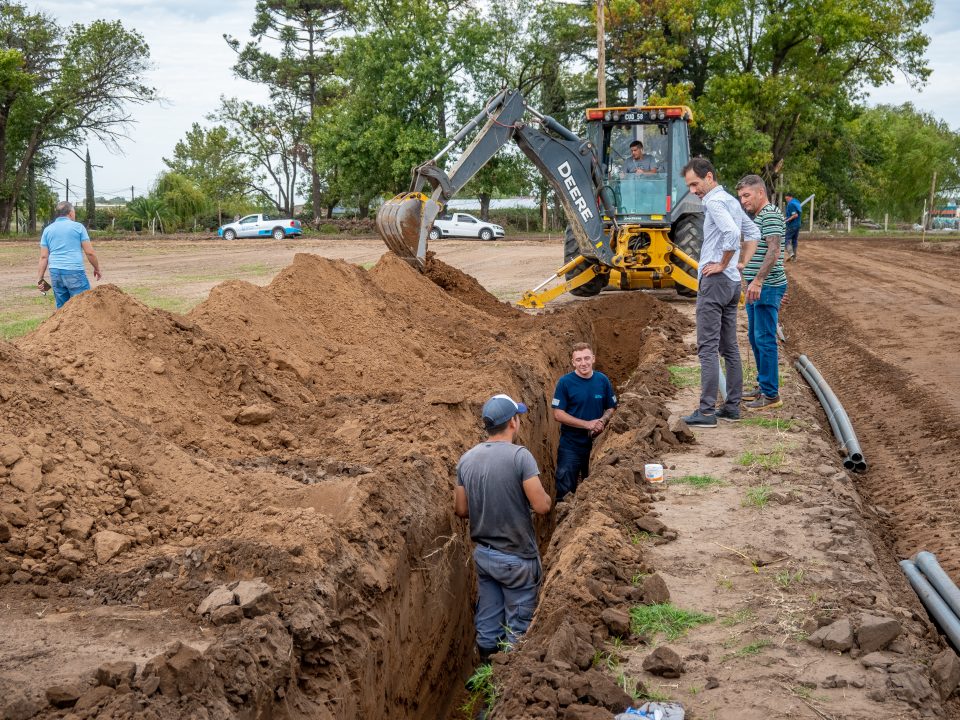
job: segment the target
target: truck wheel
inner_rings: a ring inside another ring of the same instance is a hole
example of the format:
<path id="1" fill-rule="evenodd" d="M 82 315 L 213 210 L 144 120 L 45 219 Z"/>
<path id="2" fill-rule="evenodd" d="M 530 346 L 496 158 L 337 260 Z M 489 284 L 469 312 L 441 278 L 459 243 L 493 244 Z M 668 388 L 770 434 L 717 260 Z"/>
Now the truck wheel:
<path id="1" fill-rule="evenodd" d="M 441 235 L 440 230 L 436 228 L 432 228 L 429 233 L 429 239 L 435 241 L 440 239 Z"/>
<path id="2" fill-rule="evenodd" d="M 582 285 L 569 291 L 571 294 L 578 297 L 590 297 L 598 295 L 607 283 L 607 277 L 599 275 Z M 581 254 L 579 246 L 569 225 L 565 230 L 564 249 L 564 264 Z M 586 269 L 582 265 L 581 267 L 566 274 L 566 279 L 571 280 Z"/>
<path id="3" fill-rule="evenodd" d="M 273 229 L 272 234 L 273 239 L 278 240 L 282 240 L 286 237 L 284 228 L 278 227 Z"/>
<path id="4" fill-rule="evenodd" d="M 480 231 L 479 236 L 480 240 L 485 241 L 490 241 L 493 237 L 493 233 L 489 228 L 485 228 Z"/>
<path id="5" fill-rule="evenodd" d="M 223 234 L 224 239 L 228 241 L 233 241 L 236 237 L 236 232 L 232 229 L 226 229 Z"/>
<path id="6" fill-rule="evenodd" d="M 674 226 L 672 242 L 681 250 L 691 258 L 699 261 L 703 238 L 703 213 L 693 213 L 682 216 Z M 687 297 L 695 297 L 697 293 L 680 285 L 676 285 L 676 290 L 679 295 Z M 691 266 L 678 261 L 675 265 L 695 277 L 697 273 Z"/>

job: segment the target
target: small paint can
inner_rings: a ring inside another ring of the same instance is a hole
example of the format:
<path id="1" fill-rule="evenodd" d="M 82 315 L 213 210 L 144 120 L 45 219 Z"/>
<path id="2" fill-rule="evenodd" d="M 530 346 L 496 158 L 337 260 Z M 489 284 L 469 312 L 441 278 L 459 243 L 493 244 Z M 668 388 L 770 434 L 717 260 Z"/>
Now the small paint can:
<path id="1" fill-rule="evenodd" d="M 662 483 L 664 479 L 663 465 L 659 464 L 645 464 L 644 469 L 644 475 L 647 482 L 652 483 Z"/>

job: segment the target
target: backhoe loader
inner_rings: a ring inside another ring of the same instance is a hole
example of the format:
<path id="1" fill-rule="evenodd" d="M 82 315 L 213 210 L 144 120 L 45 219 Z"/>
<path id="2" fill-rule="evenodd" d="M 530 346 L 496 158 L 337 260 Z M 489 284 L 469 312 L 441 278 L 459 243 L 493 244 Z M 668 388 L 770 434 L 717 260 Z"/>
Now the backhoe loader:
<path id="1" fill-rule="evenodd" d="M 538 309 L 565 292 L 583 296 L 595 295 L 607 286 L 618 289 L 675 288 L 682 294 L 696 294 L 698 258 L 702 242 L 703 210 L 698 197 L 689 193 L 680 171 L 689 159 L 688 126 L 693 114 L 686 106 L 593 108 L 586 111 L 587 138 L 581 138 L 554 119 L 528 106 L 519 91 L 502 91 L 492 98 L 481 112 L 456 133 L 436 156 L 413 169 L 411 190 L 385 202 L 376 215 L 378 233 L 393 252 L 422 269 L 434 220 L 454 195 L 507 143 L 513 140 L 549 182 L 561 202 L 567 221 L 564 262 L 554 275 L 523 295 L 518 305 Z M 483 124 L 449 172 L 443 169 L 439 161 Z M 645 172 L 636 172 L 629 145 L 640 141 L 646 154 Z M 423 191 L 428 183 L 433 191 L 428 197 Z"/>

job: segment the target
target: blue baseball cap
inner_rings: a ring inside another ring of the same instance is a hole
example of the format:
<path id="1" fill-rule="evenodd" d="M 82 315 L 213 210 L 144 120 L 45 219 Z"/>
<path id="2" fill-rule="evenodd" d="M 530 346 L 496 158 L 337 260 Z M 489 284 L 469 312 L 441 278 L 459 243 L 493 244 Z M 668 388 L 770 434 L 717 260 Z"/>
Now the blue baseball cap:
<path id="1" fill-rule="evenodd" d="M 486 428 L 493 428 L 504 424 L 518 414 L 524 414 L 529 410 L 525 404 L 516 402 L 512 398 L 505 394 L 497 394 L 490 398 L 484 405 L 482 409 L 482 418 Z"/>

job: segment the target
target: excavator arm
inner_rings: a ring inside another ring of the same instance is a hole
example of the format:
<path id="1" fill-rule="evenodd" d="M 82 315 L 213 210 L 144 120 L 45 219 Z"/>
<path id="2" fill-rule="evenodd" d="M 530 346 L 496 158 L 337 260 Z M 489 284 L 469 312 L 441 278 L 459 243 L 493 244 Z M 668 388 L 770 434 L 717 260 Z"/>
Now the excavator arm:
<path id="1" fill-rule="evenodd" d="M 429 233 L 434 221 L 441 210 L 505 144 L 513 140 L 549 182 L 559 198 L 583 257 L 596 259 L 601 265 L 612 266 L 614 254 L 611 243 L 616 234 L 615 213 L 609 188 L 604 188 L 595 149 L 590 142 L 580 138 L 551 117 L 543 115 L 528 106 L 518 91 L 501 91 L 488 102 L 482 111 L 455 134 L 439 154 L 414 169 L 410 192 L 399 195 L 383 205 L 375 218 L 378 230 L 391 251 L 422 268 L 425 260 Z M 484 125 L 448 173 L 437 164 L 449 151 L 478 127 Z M 604 231 L 604 213 L 614 225 L 608 236 Z M 522 121 L 526 113 L 532 115 L 540 129 Z M 429 184 L 433 192 L 428 197 L 423 191 Z"/>

